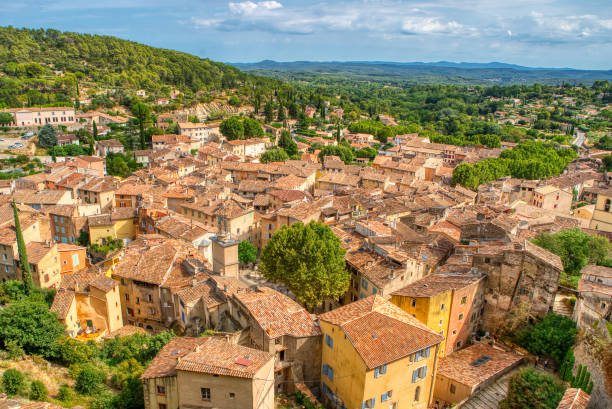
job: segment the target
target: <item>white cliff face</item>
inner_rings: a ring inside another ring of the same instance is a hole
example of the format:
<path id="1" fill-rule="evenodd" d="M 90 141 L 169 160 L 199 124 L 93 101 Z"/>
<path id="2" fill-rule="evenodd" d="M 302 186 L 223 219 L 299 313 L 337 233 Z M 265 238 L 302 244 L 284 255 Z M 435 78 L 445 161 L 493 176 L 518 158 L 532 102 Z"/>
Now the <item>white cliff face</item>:
<path id="1" fill-rule="evenodd" d="M 175 111 L 175 114 L 182 120 L 186 121 L 188 116 L 197 116 L 202 121 L 208 119 L 211 114 L 223 113 L 225 116 L 238 114 L 242 113 L 247 115 L 253 112 L 253 107 L 248 105 L 238 107 L 219 101 L 212 101 L 214 102 L 202 103 L 198 103 L 190 107 L 186 107 L 182 109 Z"/>

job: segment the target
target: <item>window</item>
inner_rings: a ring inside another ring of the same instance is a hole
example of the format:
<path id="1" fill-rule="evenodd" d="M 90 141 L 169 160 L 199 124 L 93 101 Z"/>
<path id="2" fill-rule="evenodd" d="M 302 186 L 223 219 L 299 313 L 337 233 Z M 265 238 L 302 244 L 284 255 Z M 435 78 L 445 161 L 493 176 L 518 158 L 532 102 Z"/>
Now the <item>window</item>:
<path id="1" fill-rule="evenodd" d="M 416 299 L 412 299 L 412 304 L 411 302 L 412 307 L 416 307 Z"/>
<path id="2" fill-rule="evenodd" d="M 454 384 L 451 384 L 450 387 L 450 392 L 451 394 L 455 394 L 456 392 L 456 388 Z"/>
<path id="3" fill-rule="evenodd" d="M 147 300 L 148 302 L 152 302 L 152 297 L 149 293 L 147 296 Z"/>
<path id="4" fill-rule="evenodd" d="M 372 289 L 372 294 L 377 294 L 377 289 L 375 288 Z"/>
<path id="5" fill-rule="evenodd" d="M 467 302 L 467 296 L 463 296 L 465 297 L 462 297 L 461 302 L 461 304 L 466 304 Z"/>
<path id="6" fill-rule="evenodd" d="M 412 383 L 414 383 L 421 379 L 425 379 L 427 372 L 427 367 L 426 365 L 424 366 L 413 370 L 412 377 Z"/>
<path id="7" fill-rule="evenodd" d="M 367 400 L 362 403 L 362 409 L 367 408 L 374 408 L 375 406 L 375 398 L 370 398 L 372 399 Z"/>
<path id="8" fill-rule="evenodd" d="M 362 279 L 361 285 L 364 289 L 368 289 L 368 282 L 364 279 Z"/>
<path id="9" fill-rule="evenodd" d="M 157 394 L 161 395 L 165 395 L 166 393 L 165 387 L 161 385 L 157 385 L 156 387 L 157 391 Z"/>
<path id="10" fill-rule="evenodd" d="M 201 388 L 201 399 L 205 401 L 210 401 L 211 397 L 211 392 L 210 388 Z"/>
<path id="11" fill-rule="evenodd" d="M 327 376 L 330 380 L 333 380 L 334 378 L 334 372 L 333 368 L 326 364 L 323 364 L 322 373 Z"/>
<path id="12" fill-rule="evenodd" d="M 79 258 L 78 254 L 73 254 L 72 256 L 72 260 L 73 266 L 78 266 L 79 264 Z"/>
<path id="13" fill-rule="evenodd" d="M 331 349 L 333 349 L 333 339 L 330 335 L 326 334 L 325 337 L 325 342 L 327 346 Z"/>
<path id="14" fill-rule="evenodd" d="M 445 310 L 445 305 L 446 304 L 442 303 L 440 309 L 441 311 Z"/>
<path id="15" fill-rule="evenodd" d="M 128 294 L 124 294 L 124 297 L 126 301 L 129 301 L 129 295 Z"/>
<path id="16" fill-rule="evenodd" d="M 605 204 L 605 211 L 610 212 L 611 204 L 612 206 L 612 201 L 610 199 L 606 199 Z"/>
<path id="17" fill-rule="evenodd" d="M 415 394 L 414 401 L 417 402 L 419 401 L 420 397 L 420 386 L 417 386 L 416 390 L 415 388 Z"/>
<path id="18" fill-rule="evenodd" d="M 230 391 L 229 396 L 230 399 L 234 399 L 235 397 L 235 393 L 231 393 Z"/>
<path id="19" fill-rule="evenodd" d="M 464 316 L 464 315 L 463 313 L 459 314 L 458 319 L 458 320 L 462 320 Z"/>
<path id="20" fill-rule="evenodd" d="M 392 392 L 391 390 L 384 393 L 381 396 L 381 402 L 384 402 L 392 398 Z"/>
<path id="21" fill-rule="evenodd" d="M 149 314 L 151 315 L 155 315 L 155 309 L 151 308 L 149 308 Z"/>
<path id="22" fill-rule="evenodd" d="M 443 320 L 439 320 L 439 326 L 442 326 L 443 324 Z"/>
<path id="23" fill-rule="evenodd" d="M 387 364 L 385 364 L 383 365 L 375 368 L 375 370 L 374 377 L 377 378 L 387 373 Z"/>
<path id="24" fill-rule="evenodd" d="M 159 403 L 158 405 L 158 409 L 167 409 L 167 405 L 165 404 Z"/>

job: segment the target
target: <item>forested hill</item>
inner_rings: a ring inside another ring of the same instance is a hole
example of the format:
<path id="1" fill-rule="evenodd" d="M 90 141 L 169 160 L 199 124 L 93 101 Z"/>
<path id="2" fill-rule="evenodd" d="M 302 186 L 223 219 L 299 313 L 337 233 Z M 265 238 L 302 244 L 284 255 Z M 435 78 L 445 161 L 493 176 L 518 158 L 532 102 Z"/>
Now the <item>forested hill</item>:
<path id="1" fill-rule="evenodd" d="M 555 85 L 567 83 L 576 84 L 590 84 L 597 80 L 612 80 L 612 70 L 605 71 L 569 69 L 533 68 L 501 63 L 478 64 L 441 62 L 437 63 L 424 63 L 420 62 L 408 63 L 386 62 L 316 62 L 304 61 L 288 62 L 263 61 L 255 63 L 237 63 L 233 65 L 247 72 L 271 76 L 284 80 L 326 83 L 334 83 L 346 81 L 367 81 L 401 86 L 406 85 L 429 83 L 439 83 L 465 85 L 507 85 L 514 84 L 521 85 L 537 83 Z"/>
<path id="2" fill-rule="evenodd" d="M 235 67 L 176 51 L 156 48 L 113 37 L 65 32 L 49 29 L 17 29 L 10 27 L 0 27 L 0 105 L 19 106 L 24 102 L 19 96 L 28 91 L 35 90 L 43 94 L 45 103 L 58 103 L 74 96 L 70 83 L 74 83 L 74 76 L 63 74 L 74 74 L 100 87 L 117 88 L 140 88 L 154 92 L 164 86 L 175 86 L 185 93 L 236 87 L 237 83 L 254 77 L 243 73 Z"/>

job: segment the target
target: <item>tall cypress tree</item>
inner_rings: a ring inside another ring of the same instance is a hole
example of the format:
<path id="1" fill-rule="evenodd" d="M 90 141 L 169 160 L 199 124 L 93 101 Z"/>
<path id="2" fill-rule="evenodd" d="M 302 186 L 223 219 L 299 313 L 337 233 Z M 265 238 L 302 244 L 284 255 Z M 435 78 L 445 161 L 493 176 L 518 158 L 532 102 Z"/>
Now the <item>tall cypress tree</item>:
<path id="1" fill-rule="evenodd" d="M 20 263 L 22 270 L 22 277 L 24 284 L 25 291 L 26 295 L 30 295 L 33 285 L 32 277 L 28 260 L 26 247 L 23 236 L 18 215 L 17 207 L 13 198 L 12 204 L 13 208 L 15 229 L 18 251 Z"/>
<path id="2" fill-rule="evenodd" d="M 95 121 L 92 121 L 92 135 L 95 141 L 96 139 L 97 141 L 98 135 L 97 126 Z"/>

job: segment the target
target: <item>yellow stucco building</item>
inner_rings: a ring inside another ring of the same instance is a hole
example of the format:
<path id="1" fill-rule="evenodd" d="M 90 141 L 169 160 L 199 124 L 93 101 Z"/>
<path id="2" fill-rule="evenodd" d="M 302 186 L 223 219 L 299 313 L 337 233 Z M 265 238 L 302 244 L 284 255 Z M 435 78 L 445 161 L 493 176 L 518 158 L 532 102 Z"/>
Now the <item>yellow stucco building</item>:
<path id="1" fill-rule="evenodd" d="M 90 242 L 98 244 L 102 243 L 103 239 L 110 237 L 114 239 L 126 239 L 133 240 L 136 236 L 136 222 L 137 224 L 136 211 L 134 208 L 118 208 L 110 214 L 105 214 L 94 216 L 90 216 L 88 219 Z"/>
<path id="2" fill-rule="evenodd" d="M 438 350 L 443 337 L 431 330 L 398 307 L 376 295 L 368 297 L 326 313 L 319 317 L 323 334 L 322 371 L 321 384 L 324 401 L 331 407 L 353 409 L 380 407 L 398 409 L 426 409 L 431 402 L 437 362 Z"/>
<path id="3" fill-rule="evenodd" d="M 416 318 L 431 329 L 444 337 L 439 350 L 439 355 L 442 357 L 465 345 L 468 338 L 472 333 L 479 317 L 483 291 L 484 277 L 477 273 L 460 274 L 446 273 L 444 274 L 431 274 L 391 294 L 391 301 L 404 311 Z"/>

